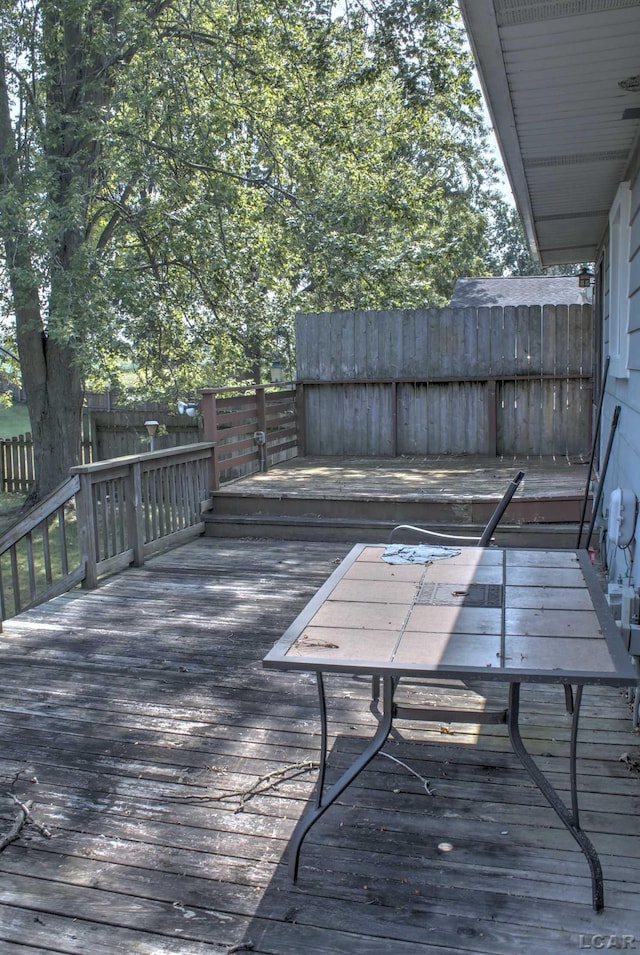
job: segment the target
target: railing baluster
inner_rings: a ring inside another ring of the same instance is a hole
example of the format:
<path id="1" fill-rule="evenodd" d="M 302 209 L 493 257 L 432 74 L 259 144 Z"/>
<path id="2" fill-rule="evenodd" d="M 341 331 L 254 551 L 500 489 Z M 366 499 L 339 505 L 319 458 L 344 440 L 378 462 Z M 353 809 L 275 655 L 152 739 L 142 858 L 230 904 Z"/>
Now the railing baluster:
<path id="1" fill-rule="evenodd" d="M 13 595 L 14 612 L 17 614 L 22 610 L 18 562 L 16 545 L 13 545 L 10 549 L 10 555 L 11 571 Z"/>
<path id="2" fill-rule="evenodd" d="M 0 557 L 0 632 L 2 628 L 1 625 L 1 620 L 6 619 L 6 601 L 5 597 L 4 576 L 2 568 L 2 561 Z"/>
<path id="3" fill-rule="evenodd" d="M 99 520 L 96 521 L 96 527 L 100 528 L 99 537 L 99 542 L 97 550 L 98 559 L 105 559 L 111 556 L 109 549 L 108 516 L 106 494 L 106 483 L 103 479 L 96 487 L 96 501 L 99 511 Z"/>
<path id="4" fill-rule="evenodd" d="M 60 551 L 61 571 L 64 578 L 69 574 L 68 550 L 67 535 L 65 515 L 65 507 L 64 505 L 57 509 L 58 524 L 59 530 Z"/>
<path id="5" fill-rule="evenodd" d="M 118 479 L 118 483 L 117 534 L 118 538 L 118 552 L 122 552 L 128 549 L 129 545 L 128 541 L 127 528 L 128 511 L 127 502 L 127 482 L 126 478 L 122 477 Z"/>
<path id="6" fill-rule="evenodd" d="M 45 581 L 48 588 L 53 584 L 53 578 L 51 558 L 51 554 L 49 532 L 49 521 L 47 520 L 42 523 L 42 538 L 43 560 Z"/>
<path id="7" fill-rule="evenodd" d="M 117 511 L 118 503 L 117 486 L 116 481 L 112 479 L 108 483 L 107 505 L 110 530 L 110 556 L 116 555 L 119 551 L 119 544 L 117 530 Z"/>
<path id="8" fill-rule="evenodd" d="M 33 603 L 36 599 L 37 592 L 35 568 L 34 560 L 32 532 L 28 532 L 25 537 L 25 549 L 26 555 L 29 586 L 30 602 Z"/>
<path id="9" fill-rule="evenodd" d="M 182 528 L 179 515 L 178 494 L 178 474 L 180 466 L 179 465 L 168 471 L 170 491 L 170 504 L 171 520 L 170 525 L 173 533 Z"/>
<path id="10" fill-rule="evenodd" d="M 143 479 L 141 462 L 137 461 L 133 463 L 129 479 L 127 492 L 128 504 L 127 509 L 128 545 L 133 549 L 133 566 L 142 566 L 144 562 L 145 520 L 145 513 L 143 505 Z"/>

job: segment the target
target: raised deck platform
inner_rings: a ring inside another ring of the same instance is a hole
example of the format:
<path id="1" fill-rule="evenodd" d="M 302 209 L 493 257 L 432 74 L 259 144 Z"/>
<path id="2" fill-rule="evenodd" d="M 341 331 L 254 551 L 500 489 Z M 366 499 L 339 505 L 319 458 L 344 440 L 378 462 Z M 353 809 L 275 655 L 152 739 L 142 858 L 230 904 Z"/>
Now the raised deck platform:
<path id="1" fill-rule="evenodd" d="M 332 540 L 349 542 L 386 540 L 390 529 L 398 523 L 426 525 L 445 532 L 471 533 L 485 525 L 513 477 L 521 469 L 527 473 L 495 535 L 498 544 L 540 547 L 575 547 L 589 465 L 556 458 L 505 460 L 491 458 L 439 457 L 367 458 L 298 457 L 262 473 L 242 478 L 222 487 L 214 496 L 213 509 L 207 517 L 208 536 L 233 537 L 251 536 L 283 539 Z"/>

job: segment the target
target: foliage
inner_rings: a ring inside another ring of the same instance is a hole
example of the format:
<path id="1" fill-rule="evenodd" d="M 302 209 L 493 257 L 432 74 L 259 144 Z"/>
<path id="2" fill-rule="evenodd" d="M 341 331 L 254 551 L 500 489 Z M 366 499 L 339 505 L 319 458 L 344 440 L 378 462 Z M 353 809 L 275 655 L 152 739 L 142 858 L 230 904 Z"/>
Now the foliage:
<path id="1" fill-rule="evenodd" d="M 485 257 L 485 264 L 491 275 L 515 275 L 524 276 L 528 275 L 575 276 L 582 265 L 573 264 L 543 267 L 532 257 L 519 215 L 515 207 L 500 199 L 492 205 L 487 236 L 490 245 Z"/>
<path id="2" fill-rule="evenodd" d="M 261 376 L 282 341 L 291 341 L 295 311 L 443 304 L 458 275 L 482 272 L 493 175 L 455 0 L 369 0 L 355 5 L 289 0 L 0 0 L 1 229 L 6 253 L 6 283 L 13 297 L 17 339 L 37 444 L 47 451 L 34 419 L 49 415 L 47 429 L 56 429 L 52 405 L 68 431 L 76 428 L 83 383 L 88 377 L 117 385 L 123 361 L 133 363 L 147 395 L 185 396 L 201 385 Z"/>

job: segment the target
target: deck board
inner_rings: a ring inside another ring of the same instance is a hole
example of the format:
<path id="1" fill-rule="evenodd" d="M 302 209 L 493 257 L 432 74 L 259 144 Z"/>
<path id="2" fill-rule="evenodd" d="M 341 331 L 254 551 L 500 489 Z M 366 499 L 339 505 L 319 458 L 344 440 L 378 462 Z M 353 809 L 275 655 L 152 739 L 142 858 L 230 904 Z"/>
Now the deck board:
<path id="1" fill-rule="evenodd" d="M 290 886 L 285 866 L 288 838 L 313 793 L 314 771 L 305 771 L 240 804 L 239 795 L 269 773 L 317 758 L 316 688 L 308 675 L 263 670 L 261 658 L 348 549 L 342 544 L 201 539 L 106 580 L 97 591 L 69 594 L 6 622 L 0 642 L 0 832 L 7 832 L 17 810 L 7 793 L 33 800 L 33 815 L 53 833 L 49 840 L 30 826 L 0 854 L 0 946 L 9 955 L 140 953 L 144 955 L 213 955 L 241 945 L 259 955 L 406 955 L 574 953 L 591 935 L 640 938 L 640 830 L 640 773 L 621 757 L 640 758 L 624 692 L 609 688 L 587 689 L 584 702 L 579 767 L 583 823 L 600 853 L 605 876 L 605 913 L 592 913 L 588 870 L 582 855 L 512 755 L 504 727 L 403 723 L 384 749 L 428 780 L 436 795 L 428 796 L 420 780 L 394 761 L 380 756 L 316 826 L 303 846 L 299 887 Z M 539 687 L 524 692 L 523 734 L 550 778 L 566 793 L 568 725 L 560 689 Z M 356 752 L 373 727 L 367 680 L 338 677 L 330 681 L 332 772 Z M 444 705 L 461 693 L 455 685 L 443 680 L 427 694 Z M 481 708 L 489 688 L 479 684 L 463 692 Z"/>

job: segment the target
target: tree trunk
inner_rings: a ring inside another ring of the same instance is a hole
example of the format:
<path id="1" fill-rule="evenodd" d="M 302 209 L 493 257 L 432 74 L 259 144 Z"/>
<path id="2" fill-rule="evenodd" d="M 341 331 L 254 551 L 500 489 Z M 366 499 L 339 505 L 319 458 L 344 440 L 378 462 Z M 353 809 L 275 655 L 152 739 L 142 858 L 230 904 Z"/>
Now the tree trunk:
<path id="1" fill-rule="evenodd" d="M 34 503 L 69 477 L 69 469 L 80 462 L 80 441 L 83 389 L 79 374 L 72 364 L 72 354 L 68 348 L 58 346 L 44 337 L 42 345 L 47 371 L 45 380 L 37 382 L 35 388 L 25 387 L 33 437 L 35 474 L 36 478 L 35 485 L 28 500 Z"/>
<path id="2" fill-rule="evenodd" d="M 16 143 L 12 128 L 3 57 L 0 50 L 0 197 L 3 201 L 2 234 L 16 317 L 16 333 L 23 385 L 26 394 L 34 445 L 35 484 L 28 501 L 34 503 L 69 477 L 69 468 L 79 462 L 81 417 L 83 397 L 82 379 L 70 345 L 57 343 L 46 333 L 39 295 L 39 279 L 32 256 L 29 228 L 20 219 L 13 198 L 20 192 L 21 182 Z"/>

